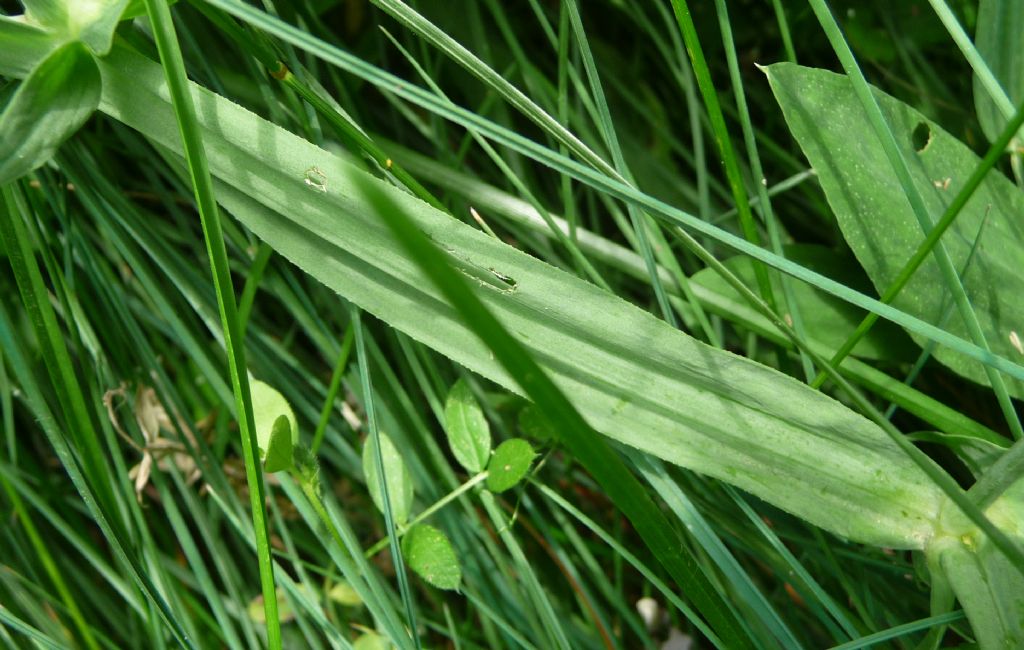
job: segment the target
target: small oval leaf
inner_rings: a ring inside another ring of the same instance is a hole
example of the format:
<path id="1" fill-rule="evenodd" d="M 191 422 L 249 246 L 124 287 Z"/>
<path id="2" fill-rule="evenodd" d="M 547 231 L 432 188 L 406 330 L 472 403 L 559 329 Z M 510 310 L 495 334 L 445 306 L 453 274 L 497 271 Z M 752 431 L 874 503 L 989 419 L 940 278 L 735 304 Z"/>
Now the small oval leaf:
<path id="1" fill-rule="evenodd" d="M 270 473 L 290 469 L 293 464 L 292 460 L 293 440 L 291 426 L 287 416 L 282 414 L 275 420 L 264 460 L 264 470 Z"/>
<path id="2" fill-rule="evenodd" d="M 329 590 L 327 595 L 329 600 L 343 606 L 350 607 L 356 607 L 363 605 L 363 600 L 357 591 L 347 582 L 343 581 L 339 581 Z"/>
<path id="3" fill-rule="evenodd" d="M 358 638 L 352 645 L 353 650 L 390 650 L 393 646 L 381 636 L 373 632 L 367 632 Z"/>
<path id="4" fill-rule="evenodd" d="M 420 524 L 409 530 L 403 538 L 401 544 L 403 555 L 409 567 L 427 582 L 440 589 L 451 590 L 457 589 L 461 580 L 461 569 L 453 547 L 444 533 L 430 525 Z"/>
<path id="5" fill-rule="evenodd" d="M 483 470 L 490 454 L 491 438 L 489 426 L 483 412 L 469 386 L 463 379 L 459 379 L 453 386 L 448 395 L 445 406 L 445 427 L 450 447 L 457 461 L 470 472 L 477 473 Z"/>
<path id="6" fill-rule="evenodd" d="M 513 487 L 525 477 L 536 455 L 531 445 L 525 439 L 515 438 L 506 441 L 499 445 L 490 461 L 488 468 L 489 475 L 486 481 L 487 488 L 494 492 L 502 492 Z"/>
<path id="7" fill-rule="evenodd" d="M 292 450 L 296 441 L 298 429 L 294 413 L 289 403 L 280 392 L 262 381 L 252 380 L 250 386 L 256 436 L 265 470 L 271 472 L 289 468 L 292 464 Z M 284 422 L 278 423 L 282 417 Z"/>
<path id="8" fill-rule="evenodd" d="M 397 526 L 403 524 L 407 519 L 412 506 L 414 491 L 413 485 L 400 454 L 388 436 L 380 431 L 381 454 L 392 516 Z M 376 456 L 377 452 L 373 436 L 367 438 L 363 451 L 362 458 L 363 469 L 370 495 L 379 512 L 385 512 L 384 499 Z"/>

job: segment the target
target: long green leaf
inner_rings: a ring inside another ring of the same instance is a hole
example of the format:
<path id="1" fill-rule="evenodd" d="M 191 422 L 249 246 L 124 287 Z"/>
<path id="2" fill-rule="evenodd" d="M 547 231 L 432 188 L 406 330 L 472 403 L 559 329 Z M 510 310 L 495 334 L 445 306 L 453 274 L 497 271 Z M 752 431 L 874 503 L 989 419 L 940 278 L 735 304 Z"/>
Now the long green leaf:
<path id="1" fill-rule="evenodd" d="M 842 75 L 780 63 L 768 68 L 769 79 L 792 131 L 815 169 L 848 243 L 878 289 L 883 291 L 894 279 L 921 239 L 919 226 L 899 184 L 888 170 L 888 161 L 861 110 L 849 81 Z M 971 270 L 962 281 L 992 351 L 1011 358 L 1021 356 L 1012 340 L 1024 321 L 1024 305 L 1017 298 L 1024 290 L 1020 264 L 1024 251 L 1024 233 L 1016 216 L 1024 212 L 1024 196 L 1009 180 L 998 174 L 989 174 L 942 239 L 956 267 L 961 269 L 984 220 L 987 225 Z M 939 214 L 980 162 L 975 154 L 936 124 L 902 102 L 876 90 L 875 95 L 907 159 L 915 161 L 912 177 L 931 214 Z M 933 324 L 941 321 L 943 310 L 943 294 L 935 289 L 945 284 L 936 262 L 927 260 L 893 303 L 899 308 Z M 980 383 L 988 381 L 983 367 L 959 353 L 942 346 L 935 351 L 936 359 L 960 374 Z M 967 328 L 958 316 L 946 325 L 953 335 L 967 336 Z M 1010 380 L 1007 386 L 1016 397 L 1024 396 L 1023 382 Z M 925 340 L 911 331 L 918 344 Z"/>
<path id="2" fill-rule="evenodd" d="M 391 93 L 466 127 L 478 129 L 480 133 L 551 168 L 612 196 L 649 209 L 652 215 L 674 226 L 679 226 L 709 237 L 855 305 L 864 308 L 934 341 L 957 350 L 990 367 L 1024 381 L 1024 367 L 962 338 L 954 336 L 937 327 L 804 268 L 641 191 L 615 177 L 581 164 L 506 129 L 472 112 L 452 104 L 311 35 L 236 0 L 206 0 L 226 11 L 262 28 L 340 68 L 387 89 Z M 4 61 L 0 58 L 0 72 L 4 69 Z"/>
<path id="3" fill-rule="evenodd" d="M 943 533 L 927 551 L 930 566 L 949 581 L 968 616 L 982 648 L 1024 648 L 1024 574 L 1017 568 L 975 527 L 956 511 L 951 508 L 943 513 Z M 1018 483 L 986 511 L 986 515 L 1020 545 L 1024 542 L 1024 483 Z"/>
<path id="4" fill-rule="evenodd" d="M 498 365 L 537 406 L 549 426 L 557 428 L 559 438 L 582 463 L 617 507 L 627 516 L 641 537 L 679 586 L 687 592 L 719 636 L 731 647 L 746 648 L 750 643 L 738 634 L 738 627 L 709 581 L 698 569 L 692 557 L 680 550 L 681 540 L 657 506 L 623 462 L 597 434 L 535 359 L 533 354 L 512 335 L 486 304 L 486 289 L 478 295 L 449 263 L 428 232 L 421 232 L 418 225 L 405 211 L 409 206 L 392 201 L 400 195 L 371 177 L 349 179 L 368 200 L 372 211 L 378 215 L 421 272 L 428 277 L 478 342 L 482 342 Z M 520 457 L 520 462 L 509 457 L 505 462 L 511 466 L 520 465 L 523 454 L 514 450 L 510 456 Z M 493 495 L 483 493 L 484 504 L 493 503 Z M 569 647 L 563 638 L 559 638 L 559 647 Z M 500 457 L 497 450 L 491 463 Z M 393 196 L 385 195 L 386 188 Z"/>
<path id="5" fill-rule="evenodd" d="M 865 542 L 917 549 L 927 540 L 940 499 L 939 492 L 876 426 L 837 403 L 772 370 L 700 344 L 632 306 L 541 263 L 406 195 L 393 197 L 461 269 L 487 286 L 487 302 L 506 327 L 517 333 L 597 430 L 659 457 L 730 482 L 834 532 Z M 424 284 L 412 260 L 395 254 L 395 242 L 379 224 L 367 217 L 370 207 L 352 192 L 352 179 L 364 176 L 337 158 L 209 92 L 192 87 L 213 173 L 224 182 L 218 194 L 225 206 L 294 263 L 377 316 L 468 367 L 514 390 L 520 390 L 437 294 Z M 170 148 L 180 148 L 167 102 L 159 95 L 160 73 L 139 57 L 116 50 L 104 68 L 105 82 L 104 110 Z M 307 180 L 310 173 L 326 179 L 326 192 Z"/>
<path id="6" fill-rule="evenodd" d="M 146 10 L 151 22 L 163 69 L 162 74 L 174 120 L 169 124 L 172 132 L 177 131 L 172 140 L 185 159 L 196 201 L 216 292 L 234 398 L 256 542 L 260 580 L 263 594 L 268 645 L 273 650 L 280 650 L 282 642 L 270 545 L 270 535 L 265 512 L 265 488 L 261 466 L 245 357 L 244 345 L 221 225 L 201 129 L 197 123 L 196 113 L 169 7 L 165 0 L 145 0 Z"/>

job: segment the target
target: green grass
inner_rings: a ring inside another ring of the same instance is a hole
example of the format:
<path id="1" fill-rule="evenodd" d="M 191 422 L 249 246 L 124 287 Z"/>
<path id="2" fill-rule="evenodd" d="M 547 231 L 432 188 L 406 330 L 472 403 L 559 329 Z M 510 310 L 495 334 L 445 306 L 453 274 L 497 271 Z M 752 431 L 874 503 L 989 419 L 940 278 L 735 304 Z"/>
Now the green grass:
<path id="1" fill-rule="evenodd" d="M 698 648 L 1001 648 L 1024 642 L 1020 399 L 1024 398 L 1024 325 L 1017 321 L 1024 239 L 1012 219 L 1024 202 L 1020 180 L 1021 54 L 998 28 L 1019 19 L 1011 1 L 923 0 L 896 7 L 835 0 L 459 3 L 388 0 L 207 0 L 107 2 L 91 17 L 70 3 L 33 1 L 27 23 L 17 2 L 0 3 L 0 449 L 0 645 L 14 647 L 153 648 L 655 648 L 682 634 Z"/>

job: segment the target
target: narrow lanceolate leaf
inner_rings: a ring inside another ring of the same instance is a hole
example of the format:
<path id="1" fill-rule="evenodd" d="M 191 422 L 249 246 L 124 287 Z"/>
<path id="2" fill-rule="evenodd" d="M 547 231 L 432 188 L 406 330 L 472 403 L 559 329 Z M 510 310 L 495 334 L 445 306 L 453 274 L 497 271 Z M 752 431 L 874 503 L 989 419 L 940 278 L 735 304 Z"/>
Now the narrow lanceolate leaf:
<path id="1" fill-rule="evenodd" d="M 924 237 L 898 181 L 890 172 L 887 158 L 845 76 L 790 64 L 768 66 L 767 75 L 791 130 L 815 170 L 847 241 L 879 292 L 885 290 Z M 1022 359 L 1017 346 L 1024 327 L 1024 274 L 1020 273 L 1024 250 L 1024 233 L 1018 216 L 1024 212 L 1024 194 L 1000 173 L 989 173 L 942 240 L 956 267 L 992 352 L 1013 359 Z M 876 98 L 911 167 L 913 178 L 931 214 L 940 215 L 981 160 L 961 142 L 909 106 L 877 90 Z M 965 338 L 969 334 L 957 312 L 947 319 L 950 300 L 940 288 L 946 286 L 937 263 L 928 259 L 894 302 L 894 306 Z M 942 346 L 934 351 L 937 360 L 956 372 L 979 383 L 988 383 L 982 365 Z M 1024 384 L 1008 379 L 1008 388 L 1015 397 L 1024 397 Z"/>
<path id="2" fill-rule="evenodd" d="M 411 569 L 428 583 L 440 589 L 451 590 L 457 589 L 461 580 L 461 569 L 453 547 L 445 534 L 432 526 L 421 524 L 410 529 L 402 539 L 402 554 Z"/>
<path id="3" fill-rule="evenodd" d="M 407 521 L 413 503 L 414 491 L 412 480 L 399 452 L 389 437 L 381 431 L 380 435 L 382 460 L 388 498 L 395 524 L 399 526 Z M 368 489 L 372 499 L 379 511 L 385 512 L 385 501 L 376 459 L 376 450 L 373 437 L 367 437 L 362 456 L 362 465 Z"/>
<path id="4" fill-rule="evenodd" d="M 488 477 L 486 483 L 488 489 L 494 492 L 503 492 L 515 486 L 526 476 L 536 455 L 531 445 L 525 439 L 515 438 L 503 442 L 496 450 L 488 466 Z"/>
<path id="5" fill-rule="evenodd" d="M 1024 47 L 1021 41 L 1021 35 L 1024 31 L 1024 3 L 1019 0 L 981 0 L 979 4 L 975 44 L 980 55 L 984 58 L 996 80 L 1005 92 L 1012 106 L 1019 106 L 1024 99 Z M 974 93 L 976 110 L 983 131 L 990 142 L 996 140 L 1007 124 L 1009 117 L 992 96 L 981 80 L 976 77 L 974 81 Z M 1018 132 L 1018 139 L 1012 147 L 1021 145 L 1022 132 Z"/>
<path id="6" fill-rule="evenodd" d="M 33 170 L 49 160 L 61 143 L 76 132 L 98 107 L 101 94 L 101 79 L 95 60 L 81 44 L 70 43 L 54 51 L 23 81 L 0 116 L 0 186 Z"/>
<path id="7" fill-rule="evenodd" d="M 666 460 L 727 481 L 831 531 L 859 541 L 900 548 L 920 548 L 932 534 L 932 522 L 942 499 L 940 492 L 880 428 L 839 403 L 772 369 L 699 343 L 634 306 L 482 233 L 354 168 L 337 157 L 194 85 L 195 101 L 212 172 L 219 179 L 218 198 L 243 223 L 295 264 L 371 313 L 472 370 L 516 392 L 521 390 L 432 285 L 424 281 L 415 261 L 398 254 L 398 244 L 358 188 L 376 182 L 463 271 L 478 281 L 481 298 L 497 317 L 524 344 L 597 431 Z M 139 56 L 116 47 L 102 65 L 104 88 L 103 110 L 166 147 L 179 152 L 178 134 L 162 89 L 160 71 Z M 324 180 L 321 185 L 306 183 L 311 175 Z"/>
<path id="8" fill-rule="evenodd" d="M 469 472 L 477 473 L 483 470 L 487 463 L 490 453 L 491 439 L 489 426 L 481 408 L 467 383 L 460 378 L 452 387 L 445 404 L 445 427 L 450 447 L 457 461 Z"/>

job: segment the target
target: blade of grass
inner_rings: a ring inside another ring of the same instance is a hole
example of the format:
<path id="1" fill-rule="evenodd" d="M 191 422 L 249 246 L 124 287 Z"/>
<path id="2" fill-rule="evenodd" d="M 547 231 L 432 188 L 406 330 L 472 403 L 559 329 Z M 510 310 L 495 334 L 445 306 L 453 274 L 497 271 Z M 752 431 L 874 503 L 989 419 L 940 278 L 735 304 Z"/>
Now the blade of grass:
<path id="1" fill-rule="evenodd" d="M 389 495 L 389 486 L 386 478 L 380 432 L 375 407 L 375 403 L 366 350 L 365 335 L 360 308 L 352 306 L 352 327 L 355 333 L 356 355 L 364 399 L 369 434 L 374 441 L 375 459 L 383 512 L 388 536 L 392 560 L 394 564 L 399 590 L 406 614 L 408 624 L 414 645 L 417 649 L 421 647 L 420 637 L 417 626 L 415 610 L 401 549 L 394 516 L 392 512 L 392 501 Z"/>
<path id="2" fill-rule="evenodd" d="M 883 630 L 833 647 L 832 650 L 856 650 L 862 648 L 868 648 L 914 632 L 948 624 L 962 619 L 966 616 L 962 610 L 956 611 L 922 619 Z"/>
<path id="3" fill-rule="evenodd" d="M 762 165 L 750 116 L 727 7 L 724 0 L 715 0 L 715 4 L 727 62 L 742 133 L 757 194 L 756 201 L 768 234 L 771 250 L 780 256 L 784 256 L 782 234 L 773 210 L 767 185 L 767 180 Z M 792 320 L 794 329 L 802 339 L 807 336 L 789 277 L 781 274 L 779 278 L 782 289 L 782 298 L 778 305 Z M 807 355 L 799 351 L 805 377 L 808 382 L 813 376 L 813 367 Z M 753 206 L 753 201 L 749 201 L 748 209 Z M 774 303 L 769 299 L 769 306 Z"/>
<path id="4" fill-rule="evenodd" d="M 15 338 L 11 318 L 0 301 L 0 344 L 5 347 L 8 359 L 37 419 L 41 422 L 47 438 L 82 498 L 88 510 L 112 547 L 115 554 L 130 570 L 138 586 L 155 605 L 159 616 L 165 621 L 178 641 L 185 647 L 194 647 L 174 612 L 163 598 L 136 557 L 128 553 L 125 534 L 114 525 L 116 521 L 106 515 L 75 453 L 63 436 L 64 432 L 58 429 L 58 422 L 42 394 L 24 354 L 29 347 Z M 15 265 L 15 276 L 21 280 L 26 276 L 38 278 L 38 266 L 25 264 L 25 254 L 9 244 L 9 228 L 3 227 L 5 247 L 10 259 Z M 43 321 L 52 321 L 54 317 L 48 302 L 39 303 L 30 292 L 30 300 L 26 306 L 41 330 Z M 9 186 L 4 191 L 7 215 L 0 215 L 0 223 L 6 224 L 15 221 Z M 38 340 L 45 340 L 44 332 L 38 332 Z M 60 341 L 64 356 L 68 354 Z"/>
<path id="5" fill-rule="evenodd" d="M 760 247 L 760 238 L 750 207 L 739 166 L 719 102 L 718 97 L 702 47 L 686 0 L 672 0 L 672 6 L 700 90 L 736 206 L 742 231 L 747 241 L 753 245 Z M 760 295 L 774 308 L 775 301 L 767 272 L 761 264 L 754 265 Z"/>
<path id="6" fill-rule="evenodd" d="M 990 96 L 994 104 L 1006 119 L 1010 119 L 1014 112 L 1014 105 L 975 46 L 972 38 L 964 30 L 959 21 L 945 0 L 928 0 L 933 10 L 945 27 L 974 73 Z"/>
<path id="7" fill-rule="evenodd" d="M 803 647 L 775 609 L 741 566 L 680 486 L 670 475 L 661 461 L 648 455 L 632 452 L 628 456 L 644 478 L 661 497 L 668 507 L 684 525 L 687 531 L 708 555 L 721 573 L 724 581 L 731 583 L 738 597 L 753 615 L 757 622 L 766 629 L 780 646 L 796 650 Z M 738 611 L 737 617 L 746 630 L 750 630 L 750 625 Z M 758 638 L 757 634 L 751 634 L 751 638 Z"/>
<path id="8" fill-rule="evenodd" d="M 99 646 L 90 626 L 86 622 L 55 561 L 24 503 L 6 476 L 0 474 L 0 484 L 14 509 L 14 513 L 29 539 L 30 543 L 46 573 L 56 589 L 67 610 L 82 643 L 91 650 L 97 650 Z"/>
<path id="9" fill-rule="evenodd" d="M 311 454 L 316 457 L 326 431 L 330 416 L 334 409 L 336 400 L 341 388 L 342 381 L 354 341 L 354 330 L 351 325 L 346 330 L 338 357 L 333 370 L 322 410 L 310 446 Z"/>
<path id="10" fill-rule="evenodd" d="M 595 60 L 592 54 L 576 1 L 566 0 L 565 5 L 572 28 L 597 110 L 599 119 L 598 125 L 605 145 L 611 153 L 615 170 L 627 183 L 634 183 L 621 149 Z M 679 328 L 679 322 L 669 301 L 659 275 L 650 240 L 649 229 L 657 227 L 649 215 L 640 211 L 632 204 L 627 204 L 627 210 L 635 237 L 648 274 L 648 279 L 652 287 L 664 319 L 675 328 Z"/>
<path id="11" fill-rule="evenodd" d="M 250 498 L 267 629 L 267 639 L 271 650 L 281 650 L 281 636 L 268 527 L 264 510 L 265 490 L 257 445 L 242 335 L 214 191 L 199 127 L 197 121 L 169 8 L 165 0 L 144 0 L 161 60 L 176 116 L 204 234 L 218 301 L 239 427 Z"/>

